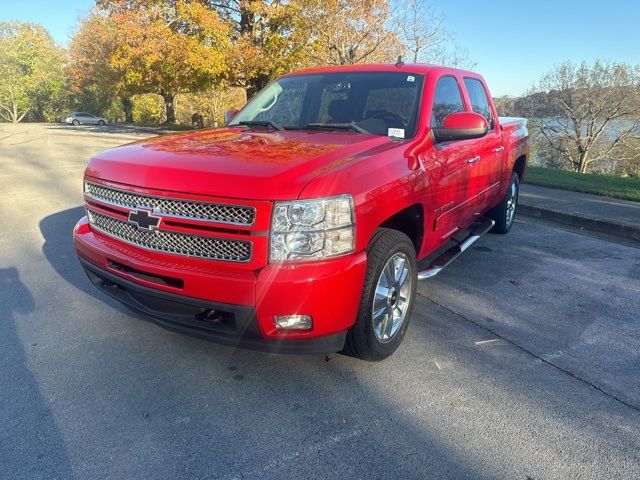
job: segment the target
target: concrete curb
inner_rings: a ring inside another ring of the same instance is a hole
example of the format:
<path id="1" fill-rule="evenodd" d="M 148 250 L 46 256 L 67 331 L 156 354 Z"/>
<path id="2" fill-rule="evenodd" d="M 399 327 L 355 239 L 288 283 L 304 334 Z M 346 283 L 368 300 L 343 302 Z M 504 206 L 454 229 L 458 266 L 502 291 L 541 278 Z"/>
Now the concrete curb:
<path id="1" fill-rule="evenodd" d="M 605 220 L 586 217 L 575 214 L 563 212 L 541 207 L 519 203 L 518 208 L 518 213 L 522 215 L 541 219 L 549 222 L 567 225 L 587 230 L 606 234 L 633 240 L 640 241 L 640 227 L 615 223 Z"/>

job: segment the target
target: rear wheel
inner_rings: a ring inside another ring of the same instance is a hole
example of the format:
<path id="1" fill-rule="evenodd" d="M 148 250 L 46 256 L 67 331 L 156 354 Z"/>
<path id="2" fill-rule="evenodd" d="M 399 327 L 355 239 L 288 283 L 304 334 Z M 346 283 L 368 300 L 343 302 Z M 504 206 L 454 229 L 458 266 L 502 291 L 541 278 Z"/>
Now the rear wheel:
<path id="1" fill-rule="evenodd" d="M 408 326 L 417 284 L 417 274 L 416 253 L 412 242 L 406 235 L 398 231 L 387 229 L 379 229 L 372 239 L 367 250 L 367 271 L 359 310 L 356 322 L 347 334 L 344 352 L 365 360 L 374 361 L 382 360 L 392 354 L 399 347 Z"/>
<path id="2" fill-rule="evenodd" d="M 495 225 L 491 231 L 495 233 L 504 234 L 509 232 L 514 222 L 517 206 L 519 191 L 519 178 L 515 171 L 512 175 L 510 183 L 503 199 L 496 207 L 489 211 L 488 216 L 495 221 Z"/>

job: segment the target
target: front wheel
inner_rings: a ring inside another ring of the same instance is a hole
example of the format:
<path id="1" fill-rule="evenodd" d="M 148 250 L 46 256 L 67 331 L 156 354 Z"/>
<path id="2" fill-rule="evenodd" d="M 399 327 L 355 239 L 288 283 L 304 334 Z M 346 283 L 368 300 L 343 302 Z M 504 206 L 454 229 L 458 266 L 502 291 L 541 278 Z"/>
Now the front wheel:
<path id="1" fill-rule="evenodd" d="M 511 180 L 506 193 L 501 202 L 488 213 L 489 218 L 495 221 L 495 225 L 491 231 L 495 233 L 504 234 L 509 232 L 514 222 L 517 206 L 519 191 L 519 178 L 515 171 L 512 175 Z"/>
<path id="2" fill-rule="evenodd" d="M 360 306 L 356 322 L 347 334 L 345 353 L 370 361 L 379 361 L 389 356 L 399 347 L 408 326 L 417 286 L 417 272 L 416 253 L 412 242 L 406 235 L 399 231 L 387 229 L 379 229 L 373 237 L 367 250 L 367 269 Z"/>
<path id="3" fill-rule="evenodd" d="M 74 126 L 78 126 L 80 122 L 76 119 L 75 118 L 72 122 L 72 123 Z"/>
<path id="4" fill-rule="evenodd" d="M 98 123 L 99 126 L 103 126 L 105 125 L 105 121 L 103 120 L 99 120 Z"/>

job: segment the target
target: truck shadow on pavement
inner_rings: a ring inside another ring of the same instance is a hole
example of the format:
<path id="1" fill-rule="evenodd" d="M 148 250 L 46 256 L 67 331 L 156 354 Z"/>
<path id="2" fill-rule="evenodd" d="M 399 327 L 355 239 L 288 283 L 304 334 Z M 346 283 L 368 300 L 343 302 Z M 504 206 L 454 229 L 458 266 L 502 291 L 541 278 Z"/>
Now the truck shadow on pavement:
<path id="1" fill-rule="evenodd" d="M 53 214 L 41 220 L 39 226 L 44 242 L 42 249 L 44 256 L 59 275 L 75 287 L 85 293 L 93 295 L 95 289 L 88 281 L 77 259 L 72 239 L 73 226 L 86 214 L 84 208 L 80 206 Z"/>
<path id="2" fill-rule="evenodd" d="M 88 295 L 108 304 L 120 312 L 151 323 L 156 322 L 128 308 L 100 291 L 90 283 L 78 260 L 73 243 L 72 234 L 74 226 L 85 214 L 84 208 L 80 206 L 50 215 L 41 220 L 39 226 L 44 242 L 42 250 L 45 257 L 57 273 L 61 277 L 77 289 Z"/>
<path id="3" fill-rule="evenodd" d="M 35 305 L 31 292 L 21 280 L 18 270 L 14 267 L 0 268 L 0 356 L 2 363 L 0 378 L 0 423 L 2 431 L 0 435 L 0 469 L 2 478 L 74 478 L 63 436 L 57 425 L 47 401 L 41 393 L 39 383 L 29 367 L 29 357 L 37 356 L 38 344 L 34 343 L 27 346 L 23 345 L 18 332 L 19 315 L 28 315 L 34 311 Z M 34 353 L 28 356 L 26 349 Z"/>

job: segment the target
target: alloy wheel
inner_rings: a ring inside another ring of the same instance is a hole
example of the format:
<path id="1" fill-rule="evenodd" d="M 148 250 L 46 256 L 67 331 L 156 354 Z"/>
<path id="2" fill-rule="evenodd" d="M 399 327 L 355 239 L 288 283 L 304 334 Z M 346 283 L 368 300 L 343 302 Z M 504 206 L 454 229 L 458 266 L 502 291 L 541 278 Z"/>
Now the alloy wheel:
<path id="1" fill-rule="evenodd" d="M 507 199 L 506 212 L 506 224 L 509 228 L 514 220 L 517 202 L 518 193 L 517 186 L 515 182 L 513 182 L 510 187 L 509 191 L 509 195 Z"/>
<path id="2" fill-rule="evenodd" d="M 385 343 L 389 342 L 399 331 L 407 315 L 407 311 L 411 303 L 412 285 L 411 264 L 404 253 L 398 251 L 386 263 L 380 274 L 376 286 L 372 309 L 372 324 L 374 333 L 378 341 Z"/>

